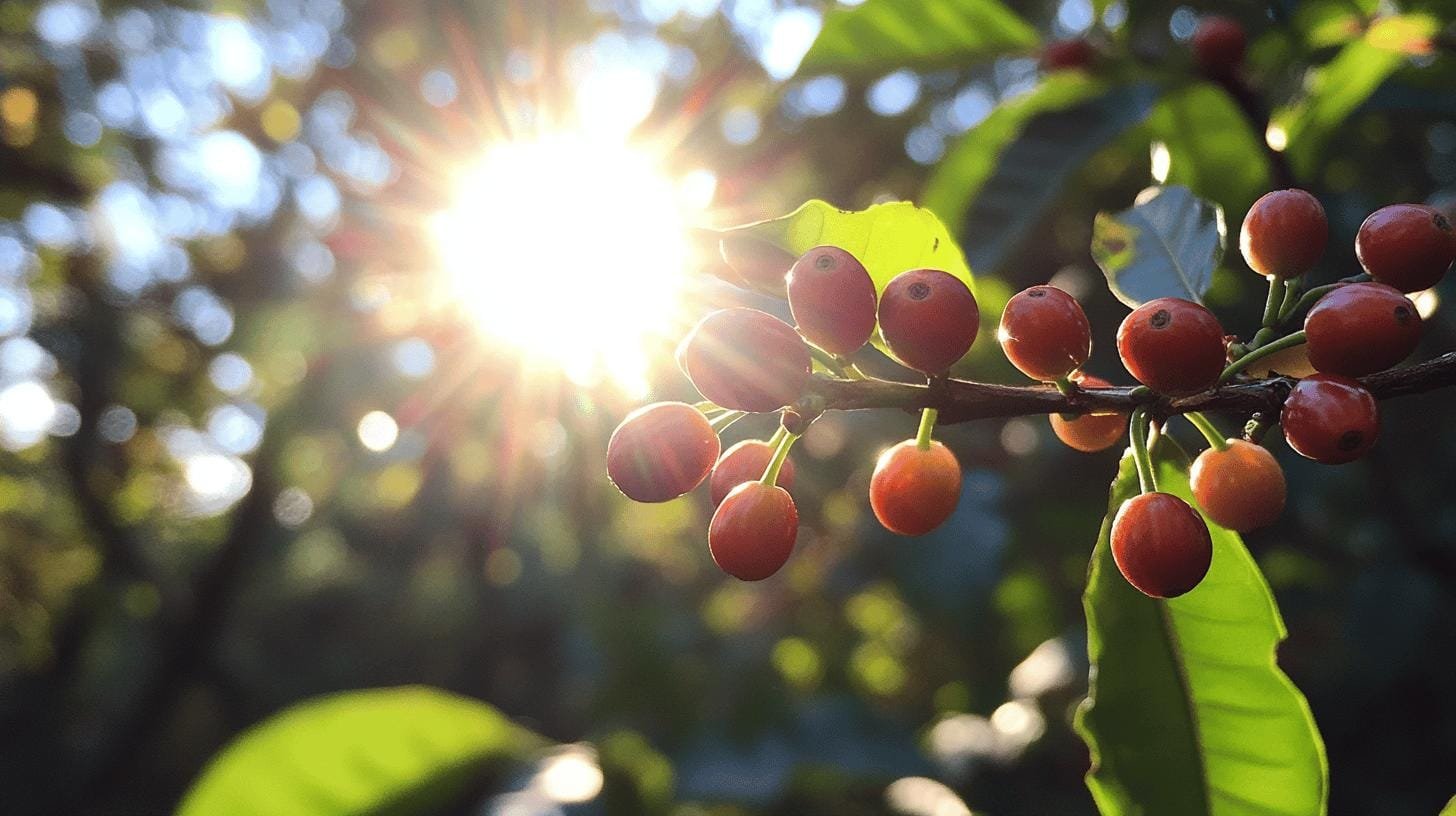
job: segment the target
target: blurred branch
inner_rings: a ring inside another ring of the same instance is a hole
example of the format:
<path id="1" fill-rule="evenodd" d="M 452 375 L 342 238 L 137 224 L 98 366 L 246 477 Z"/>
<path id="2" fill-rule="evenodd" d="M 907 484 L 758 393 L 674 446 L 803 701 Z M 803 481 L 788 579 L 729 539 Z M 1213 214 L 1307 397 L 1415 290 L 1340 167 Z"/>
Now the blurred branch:
<path id="1" fill-rule="evenodd" d="M 909 411 L 928 407 L 940 410 L 939 424 L 951 424 L 979 419 L 1057 413 L 1129 412 L 1136 407 L 1146 407 L 1153 416 L 1163 418 L 1193 411 L 1214 412 L 1244 416 L 1256 413 L 1277 414 L 1296 380 L 1283 376 L 1228 384 L 1194 396 L 1172 399 L 1152 393 L 1141 387 L 1120 387 L 1076 390 L 1064 395 L 1051 385 L 1010 386 L 951 379 L 923 385 L 877 379 L 847 380 L 816 376 L 810 388 L 811 394 L 823 399 L 825 410 L 897 408 Z M 1456 351 L 1425 362 L 1368 376 L 1360 380 L 1379 400 L 1456 385 Z"/>

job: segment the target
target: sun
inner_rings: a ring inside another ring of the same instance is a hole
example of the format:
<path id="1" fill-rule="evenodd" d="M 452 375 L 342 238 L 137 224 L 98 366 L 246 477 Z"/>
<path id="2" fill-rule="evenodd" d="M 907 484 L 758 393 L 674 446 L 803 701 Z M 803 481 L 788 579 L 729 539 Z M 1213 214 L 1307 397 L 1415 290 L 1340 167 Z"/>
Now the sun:
<path id="1" fill-rule="evenodd" d="M 509 347 L 531 363 L 556 366 L 575 382 L 589 385 L 605 380 L 637 396 L 647 391 L 647 341 L 673 331 L 691 260 L 690 226 L 711 198 L 712 177 L 702 170 L 676 180 L 663 171 L 651 152 L 623 141 L 565 133 L 530 140 L 496 144 L 460 173 L 450 206 L 430 222 L 446 293 L 487 337 Z"/>

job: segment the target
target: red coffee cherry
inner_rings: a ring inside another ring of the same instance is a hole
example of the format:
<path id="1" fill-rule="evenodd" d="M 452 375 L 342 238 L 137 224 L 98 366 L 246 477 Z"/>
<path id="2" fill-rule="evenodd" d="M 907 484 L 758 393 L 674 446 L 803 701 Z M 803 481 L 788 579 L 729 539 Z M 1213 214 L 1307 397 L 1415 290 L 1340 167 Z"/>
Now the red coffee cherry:
<path id="1" fill-rule="evenodd" d="M 1281 420 L 1286 439 L 1292 448 L 1302 456 L 1326 464 L 1343 464 L 1360 458 L 1376 443 L 1379 433 L 1378 406 L 1371 393 L 1353 379 L 1336 375 L 1316 374 L 1298 382 L 1283 406 Z"/>
<path id="2" fill-rule="evenodd" d="M 630 498 L 642 502 L 663 502 L 680 496 L 692 490 L 706 477 L 718 455 L 720 447 L 719 439 L 706 418 L 692 406 L 678 402 L 662 402 L 643 407 L 629 414 L 613 432 L 607 448 L 607 469 L 609 478 L 620 491 Z"/>
<path id="3" fill-rule="evenodd" d="M 1231 77 L 1242 64 L 1247 48 L 1247 36 L 1241 23 L 1226 17 L 1208 16 L 1200 22 L 1192 38 L 1192 48 L 1196 62 L 1205 74 L 1217 78 Z"/>
<path id="4" fill-rule="evenodd" d="M 1154 492 L 1140 495 L 1124 502 L 1115 515 L 1111 531 L 1111 549 L 1115 562 L 1126 579 L 1141 592 L 1154 598 L 1173 598 L 1188 592 L 1198 585 L 1207 573 L 1212 559 L 1211 536 L 1205 523 L 1195 510 L 1182 499 L 1167 493 Z"/>
<path id="5" fill-rule="evenodd" d="M 772 411 L 794 402 L 800 394 L 810 374 L 810 355 L 807 347 L 792 327 L 772 315 L 753 309 L 740 307 L 717 311 L 703 318 L 678 347 L 677 360 L 684 373 L 705 398 L 724 408 L 753 412 Z"/>
<path id="6" fill-rule="evenodd" d="M 1323 297 L 1307 314 L 1304 326 L 1310 361 L 1319 372 L 1357 377 L 1387 369 L 1407 358 L 1415 349 L 1421 337 L 1422 320 L 1414 304 L 1396 289 L 1381 283 L 1367 282 L 1344 286 Z"/>
<path id="7" fill-rule="evenodd" d="M 1121 440 L 1128 427 L 1128 416 L 1121 413 L 1079 415 L 1067 418 L 1059 414 L 1050 414 L 1050 422 L 1055 434 L 1063 443 L 1076 450 L 1087 453 L 1095 453 L 1113 446 Z M 1082 374 L 1074 376 L 1074 380 L 1084 388 L 1101 388 L 1110 387 L 1111 383 L 1095 376 Z"/>
<path id="8" fill-rule="evenodd" d="M 1252 270 L 1263 276 L 1285 279 L 1299 276 L 1312 269 L 1323 254 L 1328 238 L 1328 222 L 1323 207 L 1313 195 L 1301 189 L 1287 189 L 1267 193 L 1255 202 L 1246 215 L 1240 232 L 1240 248 L 1246 262 Z"/>
<path id="9" fill-rule="evenodd" d="M 1223 330 L 1215 316 L 1201 305 L 1179 298 L 1160 298 L 1144 304 L 1132 312 L 1120 325 L 1117 337 L 1118 351 L 1124 365 L 1132 376 L 1155 391 L 1172 396 L 1182 396 L 1204 391 L 1217 383 L 1226 362 L 1226 349 Z"/>
<path id="10" fill-rule="evenodd" d="M 1072 296 L 1054 286 L 1033 286 L 1012 297 L 1004 308 L 998 331 L 998 339 L 1009 361 L 1024 374 L 1038 381 L 1053 382 L 1069 375 L 1085 363 L 1091 352 L 1090 327 L 1082 307 Z"/>
<path id="11" fill-rule="evenodd" d="M 948 448 L 938 441 L 932 441 L 929 450 L 920 450 L 912 439 L 897 444 L 883 453 L 877 461 L 870 484 L 870 501 L 874 513 L 882 525 L 892 532 L 908 536 L 924 535 L 942 524 L 954 511 L 960 495 L 962 476 L 956 457 Z"/>
<path id="12" fill-rule="evenodd" d="M 720 253 L 724 261 L 749 288 L 756 288 L 781 297 L 784 292 L 786 275 L 796 259 L 790 252 L 767 240 L 748 234 L 732 234 L 720 240 Z"/>
<path id="13" fill-rule="evenodd" d="M 1240 532 L 1244 532 L 1268 525 L 1277 519 L 1285 505 L 1287 489 L 1283 471 L 1274 456 L 1264 447 L 1242 439 L 1230 439 L 1226 450 L 1207 449 L 1196 458 L 1190 471 L 1192 491 L 1199 505 L 1207 516 L 1222 527 Z"/>
<path id="14" fill-rule="evenodd" d="M 1068 39 L 1053 42 L 1046 45 L 1042 53 L 1040 63 L 1043 70 L 1050 72 L 1054 71 L 1078 69 L 1087 70 L 1091 68 L 1097 59 L 1097 51 L 1086 39 Z"/>
<path id="15" fill-rule="evenodd" d="M 975 298 L 964 282 L 944 271 L 929 269 L 906 271 L 895 277 L 881 294 L 878 316 L 882 337 L 895 357 L 911 368 L 929 375 L 944 373 L 972 347 L 979 325 L 979 314 Z"/>
<path id="16" fill-rule="evenodd" d="M 1356 237 L 1356 254 L 1363 268 L 1376 280 L 1408 293 L 1430 288 L 1440 281 L 1456 258 L 1456 237 L 1451 224 L 1443 214 L 1431 207 L 1415 204 L 1397 204 L 1384 207 L 1371 214 L 1362 224 Z"/>
<path id="17" fill-rule="evenodd" d="M 811 342 L 832 354 L 847 355 L 857 350 L 868 341 L 876 322 L 876 293 L 873 281 L 863 264 L 846 250 L 832 246 L 821 246 L 810 250 L 794 264 L 788 275 L 788 297 L 791 310 L 800 332 Z"/>
<path id="18" fill-rule="evenodd" d="M 723 453 L 712 470 L 709 482 L 711 498 L 715 505 L 720 504 L 731 490 L 744 482 L 761 480 L 774 453 L 774 446 L 760 440 L 744 440 L 732 446 Z M 775 483 L 786 490 L 792 488 L 795 476 L 795 466 L 792 459 L 785 459 Z"/>
<path id="19" fill-rule="evenodd" d="M 792 498 L 784 488 L 751 481 L 736 486 L 724 499 L 715 512 L 710 522 L 708 535 L 710 552 L 716 564 L 727 574 L 745 581 L 758 581 L 773 575 L 785 564 L 793 550 L 798 528 L 798 514 Z"/>

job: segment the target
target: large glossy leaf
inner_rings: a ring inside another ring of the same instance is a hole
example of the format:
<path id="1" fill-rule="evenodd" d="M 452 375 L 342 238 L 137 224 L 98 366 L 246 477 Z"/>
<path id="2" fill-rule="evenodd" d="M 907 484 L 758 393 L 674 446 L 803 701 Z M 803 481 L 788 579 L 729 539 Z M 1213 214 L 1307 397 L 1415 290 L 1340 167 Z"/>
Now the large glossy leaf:
<path id="1" fill-rule="evenodd" d="M 1177 297 L 1201 303 L 1222 255 L 1226 228 L 1220 207 L 1199 198 L 1183 186 L 1166 186 L 1146 189 L 1132 208 L 1118 213 L 1098 213 L 1093 226 L 1092 254 L 1119 300 L 1133 308 L 1158 297 Z"/>
<path id="2" fill-rule="evenodd" d="M 1054 73 L 1031 91 L 1002 102 L 981 122 L 969 131 L 948 151 L 929 178 L 922 196 L 922 203 L 951 225 L 960 223 L 980 188 L 995 170 L 1001 153 L 1021 133 L 1027 122 L 1038 114 L 1074 106 L 1107 93 L 1110 86 L 1083 73 L 1073 71 Z"/>
<path id="3" fill-rule="evenodd" d="M 1266 581 L 1237 534 L 1210 524 L 1214 546 L 1213 564 L 1202 584 L 1182 597 L 1164 601 L 1143 596 L 1123 579 L 1111 556 L 1109 541 L 1111 514 L 1138 489 L 1131 457 L 1125 457 L 1111 491 L 1107 518 L 1094 551 L 1084 601 L 1092 666 L 1089 696 L 1079 710 L 1076 725 L 1094 756 L 1087 782 L 1102 814 L 1178 814 L 1182 816 L 1316 816 L 1325 812 L 1328 784 L 1323 744 L 1304 697 L 1276 664 L 1276 648 L 1287 632 Z M 1160 490 L 1191 499 L 1185 454 L 1165 437 L 1153 447 Z"/>
<path id="4" fill-rule="evenodd" d="M 1032 27 L 997 0 L 867 0 L 858 6 L 833 8 L 826 13 L 821 32 L 803 60 L 799 73 L 837 72 L 871 77 L 899 67 L 935 69 L 961 66 L 1009 52 L 1029 50 L 1040 40 Z"/>
<path id="5" fill-rule="evenodd" d="M 1293 104 L 1277 112 L 1273 119 L 1273 127 L 1282 132 L 1295 173 L 1303 175 L 1313 170 L 1331 134 L 1392 74 L 1412 56 L 1429 52 L 1431 37 L 1437 29 L 1437 22 L 1427 15 L 1411 14 L 1383 18 L 1376 21 L 1361 38 L 1345 46 L 1333 60 L 1315 71 L 1306 81 L 1306 93 Z"/>
<path id="6" fill-rule="evenodd" d="M 1154 171 L 1165 173 L 1159 181 L 1188 187 L 1200 196 L 1216 201 L 1228 212 L 1242 213 L 1261 195 L 1269 189 L 1270 175 L 1261 140 L 1264 134 L 1256 134 L 1231 98 L 1214 84 L 1199 82 L 1169 91 L 1159 101 L 1148 121 L 1146 130 L 1154 146 Z"/>
<path id="7" fill-rule="evenodd" d="M 343 693 L 306 702 L 280 713 L 243 733 L 210 762 L 181 803 L 178 816 L 357 816 L 361 814 L 405 816 L 432 812 L 466 791 L 492 763 L 523 755 L 543 743 L 484 704 L 433 689 L 409 687 Z"/>
<path id="8" fill-rule="evenodd" d="M 1052 77 L 1030 95 L 1008 102 L 961 139 L 928 184 L 925 202 L 957 230 L 972 266 L 984 272 L 996 272 L 1059 197 L 1069 177 L 1110 141 L 1145 119 L 1158 97 L 1158 89 L 1150 83 L 1111 86 L 1072 75 Z"/>
<path id="9" fill-rule="evenodd" d="M 1438 816 L 1456 816 L 1456 796 L 1453 797 L 1442 810 Z"/>
<path id="10" fill-rule="evenodd" d="M 726 242 L 745 239 L 763 241 L 787 251 L 789 255 L 796 257 L 818 245 L 835 245 L 853 253 L 868 269 L 879 291 L 895 276 L 912 268 L 933 268 L 944 270 L 973 285 L 971 271 L 959 246 L 934 212 L 909 202 L 882 203 L 860 211 L 841 210 L 821 200 L 811 200 L 788 215 L 722 231 L 719 236 Z"/>

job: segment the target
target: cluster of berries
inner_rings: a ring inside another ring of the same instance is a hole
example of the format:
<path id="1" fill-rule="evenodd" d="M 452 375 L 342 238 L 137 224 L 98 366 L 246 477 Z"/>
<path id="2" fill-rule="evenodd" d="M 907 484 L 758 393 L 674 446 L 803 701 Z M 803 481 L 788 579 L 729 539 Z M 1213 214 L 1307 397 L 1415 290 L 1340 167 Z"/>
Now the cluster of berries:
<path id="1" fill-rule="evenodd" d="M 1204 392 L 1231 378 L 1250 363 L 1281 347 L 1296 351 L 1281 373 L 1302 376 L 1291 389 L 1278 418 L 1287 442 L 1299 455 L 1326 464 L 1343 464 L 1360 458 L 1374 445 L 1380 432 L 1377 400 L 1356 378 L 1390 368 L 1412 354 L 1421 336 L 1422 319 L 1408 295 L 1439 283 L 1456 257 L 1456 237 L 1448 220 L 1434 208 L 1412 204 L 1389 205 L 1370 215 L 1358 231 L 1355 250 L 1366 275 L 1308 291 L 1315 303 L 1305 316 L 1303 329 L 1278 340 L 1258 341 L 1299 310 L 1303 275 L 1318 263 L 1328 239 L 1328 222 L 1319 201 L 1303 190 L 1290 189 L 1267 193 L 1250 208 L 1241 228 L 1240 247 L 1248 267 L 1270 280 L 1271 296 L 1264 329 L 1248 346 L 1229 341 L 1214 314 L 1190 301 L 1166 297 L 1143 304 L 1125 319 L 1118 332 L 1118 352 L 1125 367 L 1141 384 L 1172 398 Z M 1174 597 L 1195 587 L 1209 569 L 1212 549 L 1208 531 L 1195 510 L 1176 496 L 1146 489 L 1144 493 L 1125 503 L 1114 517 L 1111 539 L 1114 558 L 1130 583 L 1151 596 Z M 1222 439 L 1202 417 L 1190 415 L 1213 445 L 1196 459 L 1191 471 L 1193 495 L 1207 516 L 1226 528 L 1245 532 L 1272 522 L 1282 512 L 1286 491 L 1283 473 L 1270 451 L 1248 439 Z"/>
<path id="2" fill-rule="evenodd" d="M 614 432 L 606 454 L 609 477 L 628 498 L 654 503 L 682 496 L 708 478 L 717 508 L 709 527 L 709 552 L 724 572 L 744 580 L 766 579 L 784 565 L 793 550 L 798 524 L 789 449 L 815 418 L 813 402 L 804 397 L 815 357 L 855 369 L 845 358 L 863 348 L 876 329 L 893 358 L 935 382 L 972 347 L 980 322 L 976 299 L 964 281 L 941 270 L 917 269 L 898 274 L 879 294 L 864 264 L 842 248 L 821 245 L 795 261 L 784 279 L 794 326 L 760 310 L 737 307 L 714 312 L 699 322 L 678 348 L 677 363 L 708 403 L 656 403 L 632 413 Z M 1158 399 L 1145 402 L 1177 413 L 1177 400 L 1229 383 L 1260 359 L 1268 372 L 1276 350 L 1306 351 L 1280 373 L 1297 376 L 1279 418 L 1291 447 L 1305 457 L 1332 465 L 1352 461 L 1370 449 L 1379 433 L 1376 399 L 1355 378 L 1394 366 L 1414 351 L 1422 318 L 1406 294 L 1433 286 L 1456 259 L 1456 238 L 1444 216 L 1422 205 L 1393 205 L 1371 214 L 1359 231 L 1355 251 L 1370 280 L 1344 281 L 1304 292 L 1302 278 L 1320 259 L 1329 235 L 1325 213 L 1315 197 L 1298 189 L 1269 193 L 1254 204 L 1242 225 L 1240 247 L 1249 267 L 1270 280 L 1271 294 L 1263 329 L 1247 345 L 1230 338 L 1211 311 L 1189 299 L 1161 298 L 1140 305 L 1119 326 L 1116 349 L 1126 370 Z M 1147 435 L 1158 428 L 1143 407 L 1131 412 L 1051 415 L 1054 434 L 1073 449 L 1093 453 L 1116 445 L 1129 427 L 1144 489 L 1115 513 L 1111 534 L 1113 557 L 1130 584 L 1153 597 L 1176 597 L 1198 585 L 1211 565 L 1212 539 L 1200 513 L 1178 496 L 1157 491 L 1147 452 Z M 1071 395 L 1110 384 L 1081 371 L 1091 352 L 1090 323 L 1077 300 L 1053 286 L 1033 286 L 1008 300 L 996 336 L 1008 360 L 1025 375 Z M 955 509 L 962 483 L 955 454 L 932 437 L 937 412 L 926 408 L 918 435 L 884 451 L 874 468 L 868 497 L 875 516 L 889 531 L 920 536 L 942 524 Z M 1243 532 L 1269 523 L 1282 511 L 1286 491 L 1283 473 L 1270 451 L 1250 439 L 1227 439 L 1199 414 L 1187 414 L 1212 445 L 1195 460 L 1191 473 L 1193 495 L 1208 518 L 1225 527 Z M 782 411 L 782 426 L 772 439 L 743 441 L 720 454 L 718 431 L 745 413 Z M 1311 300 L 1302 330 L 1276 340 L 1272 335 Z"/>
<path id="3" fill-rule="evenodd" d="M 835 361 L 857 351 L 869 341 L 877 326 L 887 348 L 899 362 L 928 376 L 941 376 L 971 348 L 979 327 L 978 304 L 966 282 L 942 270 L 916 269 L 899 274 L 879 294 L 865 266 L 848 251 L 832 246 L 816 247 L 794 262 L 784 279 L 795 327 L 766 312 L 744 307 L 719 310 L 703 318 L 679 345 L 678 365 L 708 403 L 700 406 L 668 402 L 647 406 L 628 416 L 611 436 L 607 458 L 609 478 L 630 498 L 651 503 L 681 496 L 708 478 L 716 510 L 709 526 L 709 549 L 716 563 L 727 573 L 744 580 L 760 580 L 773 574 L 789 559 L 797 533 L 797 510 L 787 490 L 794 480 L 788 450 L 814 418 L 797 405 L 812 371 L 811 348 Z M 954 453 L 931 437 L 935 413 L 927 411 L 918 437 L 896 445 L 879 458 L 872 479 L 869 500 L 878 519 L 890 530 L 905 535 L 922 535 L 940 525 L 954 511 L 960 492 L 961 472 Z M 783 425 L 773 439 L 743 441 L 719 455 L 718 431 L 743 414 L 783 410 Z"/>

